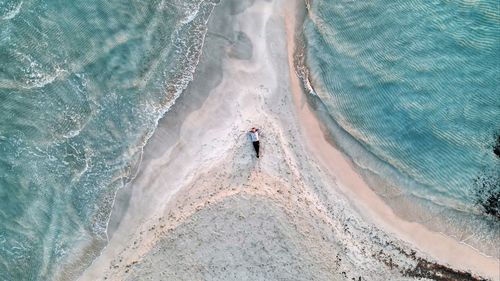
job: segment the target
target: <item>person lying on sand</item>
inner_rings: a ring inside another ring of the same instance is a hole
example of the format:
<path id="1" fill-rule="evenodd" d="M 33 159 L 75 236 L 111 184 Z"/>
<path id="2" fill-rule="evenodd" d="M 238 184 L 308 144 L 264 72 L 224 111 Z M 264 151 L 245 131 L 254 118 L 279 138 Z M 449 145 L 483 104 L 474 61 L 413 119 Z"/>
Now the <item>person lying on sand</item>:
<path id="1" fill-rule="evenodd" d="M 249 132 L 252 143 L 256 153 L 256 157 L 259 158 L 259 138 L 258 131 L 260 130 L 254 127 L 252 128 L 251 128 L 250 132 Z"/>

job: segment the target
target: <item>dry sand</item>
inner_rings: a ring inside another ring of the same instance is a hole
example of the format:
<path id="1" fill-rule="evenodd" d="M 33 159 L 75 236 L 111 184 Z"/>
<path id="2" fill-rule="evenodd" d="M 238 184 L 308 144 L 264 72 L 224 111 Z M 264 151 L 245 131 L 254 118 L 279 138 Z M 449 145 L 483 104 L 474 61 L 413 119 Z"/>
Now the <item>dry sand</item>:
<path id="1" fill-rule="evenodd" d="M 226 0 L 217 5 L 211 18 L 202 57 L 193 81 L 161 123 L 145 150 L 140 172 L 134 181 L 119 192 L 109 226 L 109 244 L 79 280 L 408 280 L 417 275 L 417 271 L 425 264 L 436 270 L 442 268 L 428 261 L 438 262 L 459 270 L 470 271 L 496 280 L 500 279 L 499 262 L 449 238 L 430 231 L 420 225 L 401 220 L 373 193 L 340 152 L 326 141 L 317 118 L 311 110 L 293 67 L 295 20 L 301 12 L 292 1 L 235 1 Z M 253 126 L 261 127 L 262 158 L 255 157 L 246 131 Z"/>

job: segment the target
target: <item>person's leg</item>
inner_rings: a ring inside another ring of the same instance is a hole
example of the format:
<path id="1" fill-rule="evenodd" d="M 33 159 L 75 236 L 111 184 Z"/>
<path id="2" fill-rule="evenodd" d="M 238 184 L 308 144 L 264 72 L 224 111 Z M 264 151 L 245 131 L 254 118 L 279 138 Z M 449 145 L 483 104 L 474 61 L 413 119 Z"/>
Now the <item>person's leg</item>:
<path id="1" fill-rule="evenodd" d="M 259 157 L 259 141 L 255 141 L 254 143 L 253 141 L 253 144 L 256 154 L 257 157 Z"/>

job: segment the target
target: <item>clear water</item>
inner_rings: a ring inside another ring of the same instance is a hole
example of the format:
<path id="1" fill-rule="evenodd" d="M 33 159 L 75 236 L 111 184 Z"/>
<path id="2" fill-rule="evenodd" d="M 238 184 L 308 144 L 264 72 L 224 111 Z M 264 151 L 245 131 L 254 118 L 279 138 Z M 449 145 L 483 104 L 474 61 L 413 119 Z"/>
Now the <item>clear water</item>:
<path id="1" fill-rule="evenodd" d="M 361 145 L 374 161 L 357 158 L 355 162 L 402 189 L 406 193 L 468 216 L 474 214 L 487 220 L 491 219 L 476 202 L 484 187 L 474 183 L 478 177 L 500 180 L 500 160 L 493 152 L 496 135 L 500 130 L 500 10 L 498 0 L 460 1 L 312 1 L 304 29 L 307 42 L 307 59 L 316 93 L 326 106 L 330 114 L 341 127 Z M 494 182 L 486 188 L 494 188 Z M 498 231 L 498 223 L 492 229 Z"/>
<path id="2" fill-rule="evenodd" d="M 171 105 L 190 79 L 196 65 L 206 30 L 206 22 L 214 4 L 209 1 L 194 0 L 148 1 L 122 0 L 62 1 L 0 0 L 0 270 L 0 280 L 49 280 L 57 278 L 68 279 L 76 276 L 104 246 L 106 241 L 106 226 L 116 190 L 132 178 L 140 160 L 142 148 L 153 131 L 158 120 Z"/>

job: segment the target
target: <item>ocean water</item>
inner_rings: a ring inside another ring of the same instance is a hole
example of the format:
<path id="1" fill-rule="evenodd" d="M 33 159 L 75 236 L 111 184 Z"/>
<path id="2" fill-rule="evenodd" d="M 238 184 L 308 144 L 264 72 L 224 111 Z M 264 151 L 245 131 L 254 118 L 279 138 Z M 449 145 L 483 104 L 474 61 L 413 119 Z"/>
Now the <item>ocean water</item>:
<path id="1" fill-rule="evenodd" d="M 134 0 L 114 0 L 70 1 L 0 0 L 0 280 L 67 280 L 73 278 L 90 263 L 106 243 L 106 227 L 116 191 L 133 178 L 140 160 L 143 147 L 154 130 L 158 120 L 169 108 L 190 80 L 198 60 L 206 30 L 206 22 L 215 4 L 211 1 L 191 0 L 138 1 Z"/>
<path id="2" fill-rule="evenodd" d="M 474 246 L 482 245 L 494 250 L 493 255 L 500 254 L 495 245 L 499 238 L 500 159 L 493 151 L 500 129 L 500 4 L 497 0 L 457 1 L 359 1 L 347 0 L 331 1 L 310 1 L 304 29 L 306 43 L 306 60 L 315 92 L 327 108 L 329 115 L 357 145 L 339 144 L 361 169 L 382 179 L 401 193 L 416 199 L 426 208 L 435 209 L 434 215 L 442 216 L 442 220 L 466 230 L 467 234 L 477 240 Z M 354 147 L 362 147 L 364 156 Z"/>

